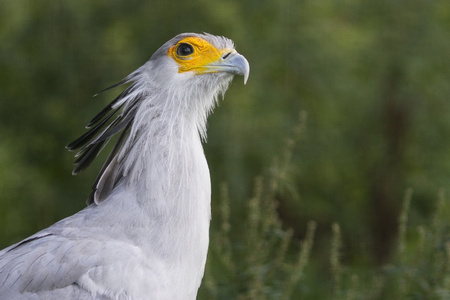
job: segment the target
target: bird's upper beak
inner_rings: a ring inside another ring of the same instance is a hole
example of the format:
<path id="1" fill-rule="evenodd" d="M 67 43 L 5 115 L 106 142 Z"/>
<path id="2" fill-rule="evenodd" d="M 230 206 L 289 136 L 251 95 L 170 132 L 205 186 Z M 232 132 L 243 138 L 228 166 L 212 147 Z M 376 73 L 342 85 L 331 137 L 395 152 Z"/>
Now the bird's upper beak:
<path id="1" fill-rule="evenodd" d="M 249 77 L 250 69 L 249 64 L 245 57 L 237 52 L 237 51 L 233 49 L 231 50 L 225 50 L 218 60 L 214 62 L 208 64 L 204 66 L 206 72 L 225 72 L 233 74 L 240 75 L 244 76 L 244 83 L 245 85 Z"/>

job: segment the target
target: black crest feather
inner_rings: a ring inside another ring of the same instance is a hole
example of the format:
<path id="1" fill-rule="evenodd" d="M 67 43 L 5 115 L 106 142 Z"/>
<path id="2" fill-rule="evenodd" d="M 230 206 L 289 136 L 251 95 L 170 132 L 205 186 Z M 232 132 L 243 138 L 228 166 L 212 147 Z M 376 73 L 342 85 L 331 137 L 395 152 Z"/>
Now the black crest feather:
<path id="1" fill-rule="evenodd" d="M 75 166 L 72 173 L 75 175 L 88 168 L 101 151 L 108 143 L 112 137 L 121 132 L 120 136 L 104 164 L 93 185 L 93 191 L 88 200 L 88 204 L 94 203 L 94 196 L 101 178 L 107 168 L 119 151 L 128 133 L 137 111 L 138 104 L 144 98 L 143 94 L 130 95 L 135 92 L 136 85 L 134 82 L 128 87 L 92 119 L 85 128 L 90 129 L 81 136 L 66 146 L 67 149 L 71 151 L 78 150 L 74 164 Z M 126 79 L 118 83 L 99 92 L 100 93 L 121 85 L 126 84 L 132 80 Z M 117 183 L 117 177 L 113 182 L 113 184 Z"/>

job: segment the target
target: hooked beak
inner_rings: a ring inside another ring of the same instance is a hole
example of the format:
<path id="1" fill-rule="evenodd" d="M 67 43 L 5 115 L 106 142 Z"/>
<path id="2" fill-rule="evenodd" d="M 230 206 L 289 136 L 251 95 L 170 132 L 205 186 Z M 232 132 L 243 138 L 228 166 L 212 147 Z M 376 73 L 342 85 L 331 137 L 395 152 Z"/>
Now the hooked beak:
<path id="1" fill-rule="evenodd" d="M 238 51 L 234 50 L 229 51 L 225 51 L 223 55 L 216 61 L 205 66 L 206 72 L 225 72 L 233 74 L 240 75 L 244 76 L 244 85 L 247 81 L 249 76 L 250 69 L 249 64 L 245 57 L 237 52 Z"/>

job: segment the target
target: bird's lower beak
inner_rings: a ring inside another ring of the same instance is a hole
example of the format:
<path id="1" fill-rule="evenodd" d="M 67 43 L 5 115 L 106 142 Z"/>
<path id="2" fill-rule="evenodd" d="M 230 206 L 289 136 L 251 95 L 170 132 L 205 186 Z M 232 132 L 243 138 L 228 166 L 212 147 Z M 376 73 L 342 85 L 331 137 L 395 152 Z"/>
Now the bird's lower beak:
<path id="1" fill-rule="evenodd" d="M 240 75 L 244 76 L 244 85 L 247 81 L 249 76 L 250 69 L 249 64 L 245 57 L 234 50 L 230 50 L 232 51 L 227 51 L 216 61 L 205 66 L 206 72 L 204 73 L 215 72 L 225 72 L 233 74 Z"/>

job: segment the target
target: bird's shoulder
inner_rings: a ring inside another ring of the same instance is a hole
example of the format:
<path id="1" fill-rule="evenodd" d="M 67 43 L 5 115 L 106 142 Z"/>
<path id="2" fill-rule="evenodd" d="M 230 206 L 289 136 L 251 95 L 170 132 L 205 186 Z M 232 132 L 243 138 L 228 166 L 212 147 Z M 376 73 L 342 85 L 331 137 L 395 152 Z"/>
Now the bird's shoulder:
<path id="1" fill-rule="evenodd" d="M 10 247 L 0 251 L 0 295 L 11 295 L 10 299 L 22 295 L 34 296 L 32 295 L 40 295 L 46 299 L 54 299 L 49 295 L 60 293 L 77 294 L 82 299 L 81 294 L 86 293 L 90 295 L 106 295 L 113 297 L 126 293 L 130 294 L 136 286 L 144 287 L 145 291 L 138 290 L 138 292 L 153 293 L 159 289 L 157 286 L 152 286 L 152 282 L 161 282 L 160 274 L 157 274 L 158 266 L 149 261 L 147 257 L 140 248 L 127 241 L 120 238 L 112 238 L 111 233 L 104 230 L 81 228 L 80 222 L 85 221 L 83 212 L 65 219 L 34 235 Z M 129 282 L 132 277 L 134 282 Z"/>

